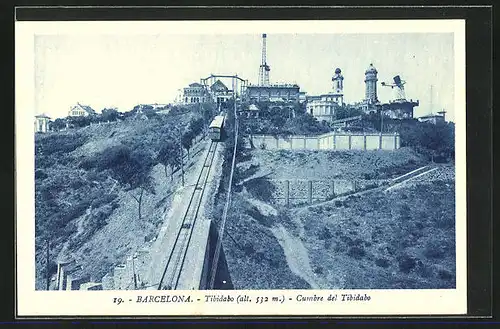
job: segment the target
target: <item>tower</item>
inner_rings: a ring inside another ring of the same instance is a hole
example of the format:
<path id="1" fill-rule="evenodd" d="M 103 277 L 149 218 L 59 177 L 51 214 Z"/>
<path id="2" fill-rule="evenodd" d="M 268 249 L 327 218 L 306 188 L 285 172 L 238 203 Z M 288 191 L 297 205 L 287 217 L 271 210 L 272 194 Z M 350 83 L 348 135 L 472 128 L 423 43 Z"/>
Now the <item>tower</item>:
<path id="1" fill-rule="evenodd" d="M 336 97 L 335 96 L 335 101 L 340 105 L 344 104 L 343 103 L 343 82 L 344 78 L 342 74 L 341 75 L 341 70 L 340 68 L 336 68 L 334 74 L 332 78 L 332 92 Z"/>
<path id="2" fill-rule="evenodd" d="M 262 86 L 268 86 L 269 84 L 269 74 L 270 68 L 267 64 L 266 57 L 266 49 L 267 47 L 266 42 L 267 36 L 266 34 L 262 34 L 262 57 L 261 64 L 259 68 L 259 85 Z"/>
<path id="3" fill-rule="evenodd" d="M 343 94 L 343 82 L 344 78 L 342 74 L 341 75 L 341 70 L 340 68 L 336 68 L 335 71 L 335 73 L 332 78 L 333 85 L 332 88 L 334 93 L 339 94 Z"/>
<path id="4" fill-rule="evenodd" d="M 365 72 L 365 99 L 368 103 L 373 104 L 377 102 L 378 101 L 377 96 L 377 80 L 378 82 L 377 75 L 378 71 L 376 69 L 371 63 Z"/>
<path id="5" fill-rule="evenodd" d="M 391 87 L 392 90 L 393 88 L 394 93 L 394 97 L 393 101 L 396 102 L 404 102 L 406 101 L 406 97 L 404 87 L 405 81 L 401 80 L 400 76 L 396 75 L 393 79 L 394 83 L 388 83 L 382 82 L 381 84 L 382 86 Z"/>

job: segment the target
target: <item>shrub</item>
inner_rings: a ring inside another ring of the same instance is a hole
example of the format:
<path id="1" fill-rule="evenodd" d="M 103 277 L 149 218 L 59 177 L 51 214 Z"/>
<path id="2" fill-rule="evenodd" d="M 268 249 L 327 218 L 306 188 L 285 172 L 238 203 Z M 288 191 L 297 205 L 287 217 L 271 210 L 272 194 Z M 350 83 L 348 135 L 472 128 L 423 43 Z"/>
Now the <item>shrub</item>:
<path id="1" fill-rule="evenodd" d="M 358 260 L 362 259 L 366 254 L 366 252 L 362 246 L 354 246 L 349 248 L 348 253 L 349 256 L 354 258 Z"/>
<path id="2" fill-rule="evenodd" d="M 424 251 L 424 255 L 428 258 L 435 259 L 440 259 L 444 258 L 445 254 L 445 247 L 437 242 L 433 240 L 429 240 L 425 247 Z"/>
<path id="3" fill-rule="evenodd" d="M 406 255 L 402 257 L 401 257 L 399 261 L 399 270 L 404 273 L 408 273 L 413 269 L 415 268 L 416 264 L 416 260 L 413 258 Z"/>
<path id="4" fill-rule="evenodd" d="M 416 273 L 421 277 L 424 278 L 431 278 L 433 275 L 433 271 L 431 267 L 422 263 L 421 261 L 417 261 Z"/>
<path id="5" fill-rule="evenodd" d="M 35 179 L 38 179 L 43 180 L 47 178 L 49 176 L 45 173 L 46 172 L 40 169 L 39 169 L 35 171 Z"/>
<path id="6" fill-rule="evenodd" d="M 82 145 L 86 142 L 86 138 L 82 135 L 77 133 L 69 134 L 64 134 L 59 133 L 55 134 L 49 135 L 42 139 L 37 140 L 35 143 L 35 156 L 44 155 L 50 155 L 56 153 L 69 153 L 73 151 Z"/>
<path id="7" fill-rule="evenodd" d="M 323 228 L 318 235 L 318 238 L 321 240 L 327 240 L 333 237 L 328 227 L 324 226 Z"/>
<path id="8" fill-rule="evenodd" d="M 100 191 L 96 194 L 91 202 L 91 205 L 93 209 L 98 208 L 102 205 L 112 205 L 114 200 L 117 198 L 117 194 L 112 193 L 112 194 L 103 193 Z"/>
<path id="9" fill-rule="evenodd" d="M 438 271 L 438 277 L 443 280 L 449 281 L 453 279 L 453 275 L 450 271 L 442 269 Z"/>
<path id="10" fill-rule="evenodd" d="M 375 260 L 375 264 L 380 267 L 385 268 L 389 267 L 390 265 L 390 264 L 389 260 L 388 260 L 384 258 L 379 258 Z"/>

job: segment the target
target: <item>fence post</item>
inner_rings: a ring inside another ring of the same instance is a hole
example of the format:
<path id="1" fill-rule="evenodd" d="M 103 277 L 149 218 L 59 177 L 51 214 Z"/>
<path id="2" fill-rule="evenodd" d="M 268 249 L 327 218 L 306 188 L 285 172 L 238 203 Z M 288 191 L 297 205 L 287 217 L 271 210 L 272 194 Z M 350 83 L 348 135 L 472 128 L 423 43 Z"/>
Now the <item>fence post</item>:
<path id="1" fill-rule="evenodd" d="M 398 149 L 397 148 L 397 134 L 395 131 L 394 136 L 394 150 Z"/>
<path id="2" fill-rule="evenodd" d="M 304 134 L 304 149 L 306 149 L 307 142 L 306 141 L 306 137 Z"/>
<path id="3" fill-rule="evenodd" d="M 312 180 L 309 180 L 308 183 L 308 198 L 309 204 L 312 204 Z"/>
<path id="4" fill-rule="evenodd" d="M 317 141 L 317 149 L 320 150 L 320 138 L 318 137 L 316 137 Z"/>
<path id="5" fill-rule="evenodd" d="M 336 147 L 336 134 L 334 130 L 333 135 L 333 148 L 335 151 Z"/>
<path id="6" fill-rule="evenodd" d="M 290 184 L 289 180 L 286 180 L 285 183 L 285 195 L 286 205 L 288 208 L 290 204 L 289 191 L 289 184 Z"/>
<path id="7" fill-rule="evenodd" d="M 358 187 L 357 185 L 357 181 L 355 179 L 352 184 L 353 186 L 353 191 L 356 192 Z"/>
<path id="8" fill-rule="evenodd" d="M 382 149 L 382 132 L 380 132 L 379 141 L 379 149 Z"/>
<path id="9" fill-rule="evenodd" d="M 331 195 L 334 199 L 335 195 L 335 182 L 333 179 L 331 182 Z"/>
<path id="10" fill-rule="evenodd" d="M 363 148 L 365 152 L 367 148 L 367 138 L 365 133 L 363 131 L 363 141 L 364 145 Z"/>
<path id="11" fill-rule="evenodd" d="M 276 140 L 276 148 L 279 149 L 279 136 L 275 136 Z"/>
<path id="12" fill-rule="evenodd" d="M 352 134 L 349 133 L 348 138 L 348 144 L 349 150 L 351 150 L 352 138 Z"/>

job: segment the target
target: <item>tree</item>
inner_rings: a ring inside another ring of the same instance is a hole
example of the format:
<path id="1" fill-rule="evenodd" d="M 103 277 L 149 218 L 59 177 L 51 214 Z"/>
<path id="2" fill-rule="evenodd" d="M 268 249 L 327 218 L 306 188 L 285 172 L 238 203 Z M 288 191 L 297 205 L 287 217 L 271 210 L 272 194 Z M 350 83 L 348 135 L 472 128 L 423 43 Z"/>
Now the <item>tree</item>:
<path id="1" fill-rule="evenodd" d="M 54 130 L 59 131 L 62 129 L 64 129 L 66 126 L 66 119 L 60 118 L 58 118 L 54 120 L 50 125 Z"/>
<path id="2" fill-rule="evenodd" d="M 194 118 L 190 120 L 189 127 L 188 129 L 192 131 L 193 136 L 196 136 L 200 134 L 203 130 L 204 122 L 203 118 L 199 118 L 195 119 Z"/>
<path id="3" fill-rule="evenodd" d="M 168 178 L 167 167 L 171 166 L 171 180 L 173 180 L 173 174 L 174 168 L 177 164 L 178 160 L 174 159 L 178 156 L 178 147 L 174 141 L 168 138 L 162 145 L 157 156 L 157 161 L 163 165 L 164 167 L 166 177 Z"/>
<path id="4" fill-rule="evenodd" d="M 142 217 L 141 213 L 142 199 L 145 191 L 155 194 L 150 174 L 154 163 L 149 152 L 142 148 L 132 150 L 127 146 L 121 145 L 106 149 L 101 155 L 99 166 L 101 170 L 110 169 L 113 177 L 123 186 L 129 190 L 140 189 L 139 196 L 132 196 L 138 203 L 138 213 L 139 221 Z"/>
<path id="5" fill-rule="evenodd" d="M 189 151 L 192 146 L 192 144 L 194 136 L 193 131 L 190 129 L 188 129 L 182 136 L 181 138 L 181 142 L 182 146 L 186 149 L 188 154 L 188 159 L 189 157 Z"/>
<path id="6" fill-rule="evenodd" d="M 119 112 L 115 109 L 108 109 L 106 108 L 102 110 L 102 112 L 101 117 L 103 121 L 116 121 L 119 115 Z"/>

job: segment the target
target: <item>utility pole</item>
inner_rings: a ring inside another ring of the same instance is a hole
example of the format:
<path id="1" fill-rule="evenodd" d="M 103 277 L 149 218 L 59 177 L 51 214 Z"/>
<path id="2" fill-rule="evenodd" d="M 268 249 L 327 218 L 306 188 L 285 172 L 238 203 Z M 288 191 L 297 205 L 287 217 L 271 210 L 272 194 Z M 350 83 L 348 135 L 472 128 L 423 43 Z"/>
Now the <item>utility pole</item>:
<path id="1" fill-rule="evenodd" d="M 430 113 L 433 114 L 433 87 L 431 84 L 430 89 Z"/>
<path id="2" fill-rule="evenodd" d="M 383 108 L 381 108 L 380 112 L 381 120 L 380 133 L 384 132 L 383 131 Z"/>
<path id="3" fill-rule="evenodd" d="M 48 291 L 50 286 L 50 282 L 49 267 L 49 254 L 50 248 L 49 250 L 50 244 L 48 238 L 46 241 L 46 290 Z"/>
<path id="4" fill-rule="evenodd" d="M 134 287 L 134 288 L 136 291 L 138 287 L 137 286 L 137 278 L 135 270 L 135 260 L 134 262 L 135 256 L 132 256 L 133 273 Z"/>
<path id="5" fill-rule="evenodd" d="M 184 175 L 183 163 L 183 159 L 182 140 L 182 135 L 180 129 L 178 128 L 177 130 L 178 134 L 179 150 L 180 158 L 181 172 L 182 186 L 186 185 L 185 184 Z"/>

